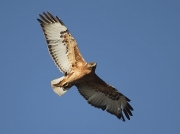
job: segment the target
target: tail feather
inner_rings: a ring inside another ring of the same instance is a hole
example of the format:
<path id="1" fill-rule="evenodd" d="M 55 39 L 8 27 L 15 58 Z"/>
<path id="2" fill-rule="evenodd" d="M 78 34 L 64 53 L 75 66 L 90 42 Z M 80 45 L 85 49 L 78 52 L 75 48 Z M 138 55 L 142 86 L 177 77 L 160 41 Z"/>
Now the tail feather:
<path id="1" fill-rule="evenodd" d="M 51 81 L 51 86 L 54 92 L 60 96 L 61 96 L 66 93 L 69 88 L 58 87 L 56 86 L 55 85 L 62 81 L 64 79 L 64 75 L 63 77 L 55 79 Z"/>

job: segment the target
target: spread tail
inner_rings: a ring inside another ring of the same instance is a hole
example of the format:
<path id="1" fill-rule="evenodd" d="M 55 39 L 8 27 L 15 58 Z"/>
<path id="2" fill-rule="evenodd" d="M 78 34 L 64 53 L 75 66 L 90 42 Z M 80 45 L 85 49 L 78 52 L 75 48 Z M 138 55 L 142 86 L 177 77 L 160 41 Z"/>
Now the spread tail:
<path id="1" fill-rule="evenodd" d="M 65 93 L 66 93 L 69 88 L 60 87 L 54 86 L 63 80 L 64 79 L 64 75 L 63 77 L 58 78 L 51 81 L 51 86 L 54 92 L 60 96 L 61 96 Z"/>

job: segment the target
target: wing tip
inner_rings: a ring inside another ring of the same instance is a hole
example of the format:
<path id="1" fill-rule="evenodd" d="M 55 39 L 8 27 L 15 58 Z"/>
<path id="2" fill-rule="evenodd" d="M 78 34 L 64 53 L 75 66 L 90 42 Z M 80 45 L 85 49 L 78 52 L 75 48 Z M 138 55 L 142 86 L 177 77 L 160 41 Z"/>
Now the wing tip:
<path id="1" fill-rule="evenodd" d="M 39 14 L 40 20 L 38 17 L 38 21 L 42 24 L 48 24 L 58 22 L 60 21 L 54 17 L 48 10 L 46 14 L 46 12 L 42 12 L 42 14 Z"/>

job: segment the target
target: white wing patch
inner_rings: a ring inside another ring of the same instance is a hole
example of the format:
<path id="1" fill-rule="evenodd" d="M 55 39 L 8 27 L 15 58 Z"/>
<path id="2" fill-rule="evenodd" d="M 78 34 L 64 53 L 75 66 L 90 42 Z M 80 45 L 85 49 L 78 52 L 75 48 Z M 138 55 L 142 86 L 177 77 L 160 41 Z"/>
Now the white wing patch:
<path id="1" fill-rule="evenodd" d="M 61 71 L 64 73 L 69 73 L 71 69 L 71 65 L 68 58 L 67 53 L 67 49 L 66 45 L 62 45 L 61 42 L 63 41 L 57 40 L 56 42 L 50 41 L 49 43 L 49 47 L 48 45 L 49 52 L 52 58 L 57 66 L 60 70 Z"/>
<path id="2" fill-rule="evenodd" d="M 42 14 L 45 16 L 40 15 L 41 19 L 38 19 L 38 20 L 40 23 L 44 33 L 46 40 L 46 41 L 48 45 L 49 52 L 52 58 L 57 66 L 60 70 L 62 72 L 65 74 L 70 72 L 72 64 L 70 63 L 67 55 L 68 54 L 68 50 L 67 45 L 64 41 L 64 36 L 61 35 L 67 34 L 69 33 L 67 29 L 64 25 L 62 21 L 57 17 L 56 18 L 54 17 L 48 12 L 47 14 L 45 13 Z"/>
<path id="3" fill-rule="evenodd" d="M 115 115 L 119 118 L 123 120 L 124 122 L 125 120 L 123 116 L 122 111 L 122 109 L 123 111 L 127 103 L 126 98 L 123 96 L 121 96 L 119 100 L 114 100 L 110 98 L 106 95 L 98 90 L 85 84 L 85 83 L 81 84 L 80 84 L 77 86 L 80 93 L 88 102 L 90 104 L 93 106 L 97 107 L 98 108 L 102 108 L 100 109 L 105 110 L 106 108 L 107 112 L 108 112 Z"/>

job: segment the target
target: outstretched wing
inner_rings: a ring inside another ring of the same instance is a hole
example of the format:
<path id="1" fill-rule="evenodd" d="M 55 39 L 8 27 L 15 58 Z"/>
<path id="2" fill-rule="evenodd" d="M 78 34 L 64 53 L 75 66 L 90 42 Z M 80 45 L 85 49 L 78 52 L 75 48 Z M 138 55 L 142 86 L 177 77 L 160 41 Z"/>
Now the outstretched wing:
<path id="1" fill-rule="evenodd" d="M 36 19 L 39 21 L 45 36 L 47 44 L 48 44 L 48 49 L 51 56 L 57 66 L 60 70 L 62 72 L 65 74 L 68 74 L 72 69 L 74 67 L 80 66 L 86 63 L 79 51 L 77 44 L 75 40 L 71 34 L 70 35 L 69 31 L 64 24 L 57 16 L 55 17 L 48 12 L 46 13 L 43 12 L 42 16 L 41 14 L 39 15 L 41 19 Z"/>
<path id="2" fill-rule="evenodd" d="M 116 117 L 125 121 L 122 111 L 123 111 L 128 120 L 130 120 L 130 116 L 132 116 L 132 113 L 133 109 L 129 103 L 127 103 L 131 101 L 127 97 L 122 94 L 117 90 L 111 86 L 107 84 L 95 74 L 94 73 L 93 80 L 91 81 L 86 82 L 76 85 L 80 94 L 88 101 L 88 103 L 97 108 L 101 108 L 103 110 L 107 109 L 106 110 L 106 111 L 116 116 Z"/>

